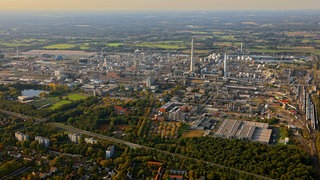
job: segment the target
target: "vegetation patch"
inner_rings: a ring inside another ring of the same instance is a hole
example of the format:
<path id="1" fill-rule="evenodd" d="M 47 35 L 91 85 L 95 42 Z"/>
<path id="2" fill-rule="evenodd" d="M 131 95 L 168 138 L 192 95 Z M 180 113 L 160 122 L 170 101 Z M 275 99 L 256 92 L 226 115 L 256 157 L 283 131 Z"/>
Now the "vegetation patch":
<path id="1" fill-rule="evenodd" d="M 153 124 L 150 129 L 150 135 L 159 135 L 163 138 L 177 138 L 179 134 L 179 128 L 181 128 L 182 124 L 181 122 L 172 122 L 160 121 L 156 121 L 151 124 Z"/>
<path id="2" fill-rule="evenodd" d="M 123 43 L 108 43 L 107 46 L 112 47 L 118 47 L 123 45 Z"/>
<path id="3" fill-rule="evenodd" d="M 183 41 L 160 41 L 158 42 L 145 42 L 136 44 L 135 46 L 145 47 L 152 48 L 169 49 L 173 50 L 176 49 L 183 49 L 187 48 L 186 42 L 185 44 Z"/>
<path id="4" fill-rule="evenodd" d="M 62 100 L 60 101 L 59 101 L 55 103 L 51 106 L 50 107 L 49 109 L 55 110 L 56 109 L 62 106 L 62 105 L 69 104 L 72 102 L 68 100 Z"/>
<path id="5" fill-rule="evenodd" d="M 31 104 L 36 107 L 39 108 L 47 105 L 50 106 L 50 105 L 59 101 L 61 101 L 57 98 L 45 98 L 47 99 L 42 99 L 34 101 L 29 104 Z"/>
<path id="6" fill-rule="evenodd" d="M 83 100 L 87 98 L 87 96 L 82 94 L 74 93 L 72 94 L 67 95 L 69 96 L 64 96 L 64 100 L 65 99 L 72 101 Z"/>

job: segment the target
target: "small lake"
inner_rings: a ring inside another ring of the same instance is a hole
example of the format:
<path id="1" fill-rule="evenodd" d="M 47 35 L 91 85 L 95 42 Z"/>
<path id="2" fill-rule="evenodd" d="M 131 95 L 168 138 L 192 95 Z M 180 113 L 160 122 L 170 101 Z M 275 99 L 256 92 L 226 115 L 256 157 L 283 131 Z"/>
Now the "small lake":
<path id="1" fill-rule="evenodd" d="M 35 96 L 39 97 L 39 95 L 41 92 L 45 92 L 49 93 L 47 91 L 41 90 L 27 89 L 28 90 L 24 90 L 20 93 L 22 93 L 22 96 L 27 96 L 31 97 Z"/>

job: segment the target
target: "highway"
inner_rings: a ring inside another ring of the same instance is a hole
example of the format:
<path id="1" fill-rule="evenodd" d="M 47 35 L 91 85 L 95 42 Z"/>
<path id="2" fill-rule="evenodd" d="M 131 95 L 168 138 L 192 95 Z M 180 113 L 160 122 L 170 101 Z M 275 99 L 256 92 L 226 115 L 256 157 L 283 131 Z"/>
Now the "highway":
<path id="1" fill-rule="evenodd" d="M 241 170 L 233 168 L 218 164 L 198 159 L 189 157 L 182 155 L 161 150 L 150 147 L 137 144 L 129 142 L 119 139 L 99 134 L 83 130 L 70 126 L 62 124 L 56 123 L 48 123 L 58 128 L 66 130 L 71 132 L 85 135 L 99 139 L 110 141 L 121 144 L 124 144 L 130 147 L 135 148 L 140 148 L 155 151 L 162 154 L 169 155 L 183 159 L 187 159 L 202 163 L 204 163 L 211 166 L 220 168 L 225 169 L 231 170 L 240 174 L 241 173 L 249 175 L 259 179 L 271 180 L 271 178 L 266 177 L 248 172 Z"/>

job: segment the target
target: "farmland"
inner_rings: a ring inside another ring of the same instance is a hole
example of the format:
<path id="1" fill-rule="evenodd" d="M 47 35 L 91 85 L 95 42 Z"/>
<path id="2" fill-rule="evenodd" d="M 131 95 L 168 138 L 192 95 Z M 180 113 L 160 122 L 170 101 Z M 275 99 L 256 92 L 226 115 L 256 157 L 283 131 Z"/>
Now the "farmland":
<path id="1" fill-rule="evenodd" d="M 76 45 L 72 44 L 56 44 L 52 45 L 44 46 L 43 49 L 59 49 L 57 50 L 71 49 L 76 47 Z"/>
<path id="2" fill-rule="evenodd" d="M 152 48 L 168 49 L 172 50 L 177 49 L 185 49 L 187 47 L 187 43 L 186 43 L 182 41 L 160 41 L 156 42 L 144 42 L 136 44 L 134 45 L 136 46 Z"/>
<path id="3" fill-rule="evenodd" d="M 107 46 L 112 47 L 118 47 L 123 45 L 123 43 L 108 43 Z"/>

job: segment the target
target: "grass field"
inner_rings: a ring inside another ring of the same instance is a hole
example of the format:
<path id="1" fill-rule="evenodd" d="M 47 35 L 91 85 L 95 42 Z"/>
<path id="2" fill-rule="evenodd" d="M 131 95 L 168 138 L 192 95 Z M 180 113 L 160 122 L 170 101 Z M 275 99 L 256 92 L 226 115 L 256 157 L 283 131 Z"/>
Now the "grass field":
<path id="1" fill-rule="evenodd" d="M 183 134 L 183 137 L 202 137 L 204 135 L 205 131 L 203 130 L 191 130 Z"/>
<path id="2" fill-rule="evenodd" d="M 82 94 L 69 94 L 68 96 L 64 96 L 64 98 L 66 98 L 71 101 L 73 101 L 82 100 L 87 98 L 88 97 Z"/>
<path id="3" fill-rule="evenodd" d="M 79 45 L 79 49 L 82 50 L 88 50 L 90 48 L 89 44 L 85 43 L 87 44 L 83 44 Z"/>
<path id="4" fill-rule="evenodd" d="M 219 46 L 228 46 L 229 47 L 233 45 L 233 43 L 231 42 L 215 42 L 214 45 Z"/>
<path id="5" fill-rule="evenodd" d="M 173 50 L 176 49 L 183 49 L 187 48 L 187 44 L 185 42 L 181 41 L 160 41 L 156 42 L 145 42 L 134 45 L 136 46 L 152 48 L 169 49 Z"/>
<path id="6" fill-rule="evenodd" d="M 57 98 L 46 98 L 48 99 L 38 100 L 31 103 L 31 104 L 38 108 L 42 107 L 43 106 L 58 102 L 59 101 L 61 101 Z"/>
<path id="7" fill-rule="evenodd" d="M 59 49 L 57 50 L 71 49 L 76 47 L 76 45 L 72 44 L 53 44 L 55 45 L 44 46 L 43 49 Z"/>
<path id="8" fill-rule="evenodd" d="M 107 46 L 112 47 L 118 47 L 124 45 L 121 43 L 108 43 Z"/>
<path id="9" fill-rule="evenodd" d="M 61 100 L 61 101 L 54 103 L 52 106 L 51 105 L 49 109 L 55 110 L 56 109 L 63 105 L 71 103 L 71 101 L 67 100 Z"/>
<path id="10" fill-rule="evenodd" d="M 48 98 L 48 99 L 42 101 L 52 101 L 53 104 L 48 108 L 53 110 L 58 108 L 63 105 L 71 103 L 73 101 L 75 101 L 85 99 L 88 97 L 82 94 L 74 93 L 71 94 L 70 94 L 66 96 L 65 96 L 61 99 L 60 99 L 57 97 L 52 98 Z"/>

